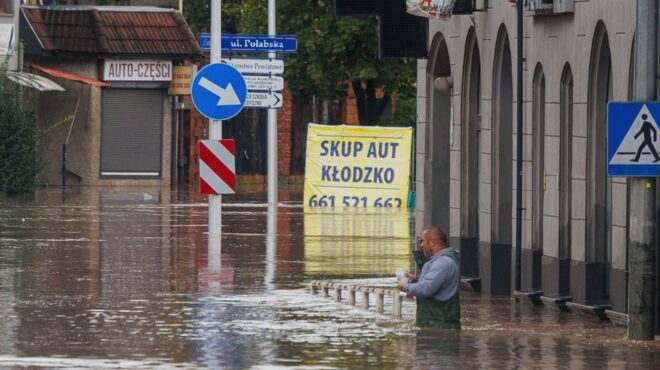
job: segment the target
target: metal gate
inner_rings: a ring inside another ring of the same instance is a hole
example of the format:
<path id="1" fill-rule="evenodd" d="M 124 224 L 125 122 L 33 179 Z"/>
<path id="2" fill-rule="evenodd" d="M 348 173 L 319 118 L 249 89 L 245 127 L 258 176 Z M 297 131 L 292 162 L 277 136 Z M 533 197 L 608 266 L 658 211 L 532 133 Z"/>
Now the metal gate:
<path id="1" fill-rule="evenodd" d="M 101 148 L 101 178 L 157 178 L 161 177 L 162 155 L 163 99 L 163 91 L 150 89 L 103 89 L 102 97 Z"/>

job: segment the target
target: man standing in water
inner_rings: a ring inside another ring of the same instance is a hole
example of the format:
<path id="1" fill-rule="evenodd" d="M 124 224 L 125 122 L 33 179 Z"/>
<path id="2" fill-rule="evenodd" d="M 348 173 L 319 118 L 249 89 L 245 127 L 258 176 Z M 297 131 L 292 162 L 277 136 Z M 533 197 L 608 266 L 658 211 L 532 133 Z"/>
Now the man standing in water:
<path id="1" fill-rule="evenodd" d="M 404 281 L 397 282 L 398 289 L 417 297 L 416 325 L 420 327 L 428 327 L 452 329 L 460 329 L 460 300 L 459 296 L 460 272 L 459 253 L 455 250 L 448 247 L 446 234 L 438 226 L 431 226 L 423 231 L 422 235 L 421 248 L 425 255 L 430 258 L 424 265 L 417 282 L 411 283 Z"/>

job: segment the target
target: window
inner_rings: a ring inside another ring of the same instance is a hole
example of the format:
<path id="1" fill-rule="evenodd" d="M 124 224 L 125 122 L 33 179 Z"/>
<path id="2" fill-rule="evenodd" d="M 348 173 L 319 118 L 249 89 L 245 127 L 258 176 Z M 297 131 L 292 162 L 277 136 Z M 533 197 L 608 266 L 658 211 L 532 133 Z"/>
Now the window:
<path id="1" fill-rule="evenodd" d="M 14 0 L 0 0 L 0 14 L 9 14 L 13 13 L 14 8 L 13 4 Z"/>

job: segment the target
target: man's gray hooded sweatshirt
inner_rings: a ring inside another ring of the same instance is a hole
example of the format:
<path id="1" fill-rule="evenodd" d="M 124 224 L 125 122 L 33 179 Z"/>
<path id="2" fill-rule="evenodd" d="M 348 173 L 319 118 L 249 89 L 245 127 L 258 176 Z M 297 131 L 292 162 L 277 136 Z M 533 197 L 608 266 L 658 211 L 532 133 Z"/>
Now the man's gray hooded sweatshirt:
<path id="1" fill-rule="evenodd" d="M 453 297 L 458 293 L 460 284 L 460 261 L 459 252 L 450 248 L 445 248 L 435 254 L 424 264 L 417 283 L 411 283 L 405 284 L 402 290 L 417 297 L 426 298 L 431 298 L 437 301 L 446 301 Z"/>

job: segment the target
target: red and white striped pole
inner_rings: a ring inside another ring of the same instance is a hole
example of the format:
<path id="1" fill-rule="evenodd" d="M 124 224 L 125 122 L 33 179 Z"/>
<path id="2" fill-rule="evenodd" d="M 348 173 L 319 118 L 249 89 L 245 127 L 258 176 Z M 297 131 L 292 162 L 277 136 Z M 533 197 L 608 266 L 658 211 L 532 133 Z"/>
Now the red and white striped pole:
<path id="1" fill-rule="evenodd" d="M 225 194 L 234 194 L 236 189 L 235 160 L 235 145 L 234 140 L 228 139 L 222 140 L 207 140 L 199 141 L 200 175 L 200 193 L 211 196 Z"/>

